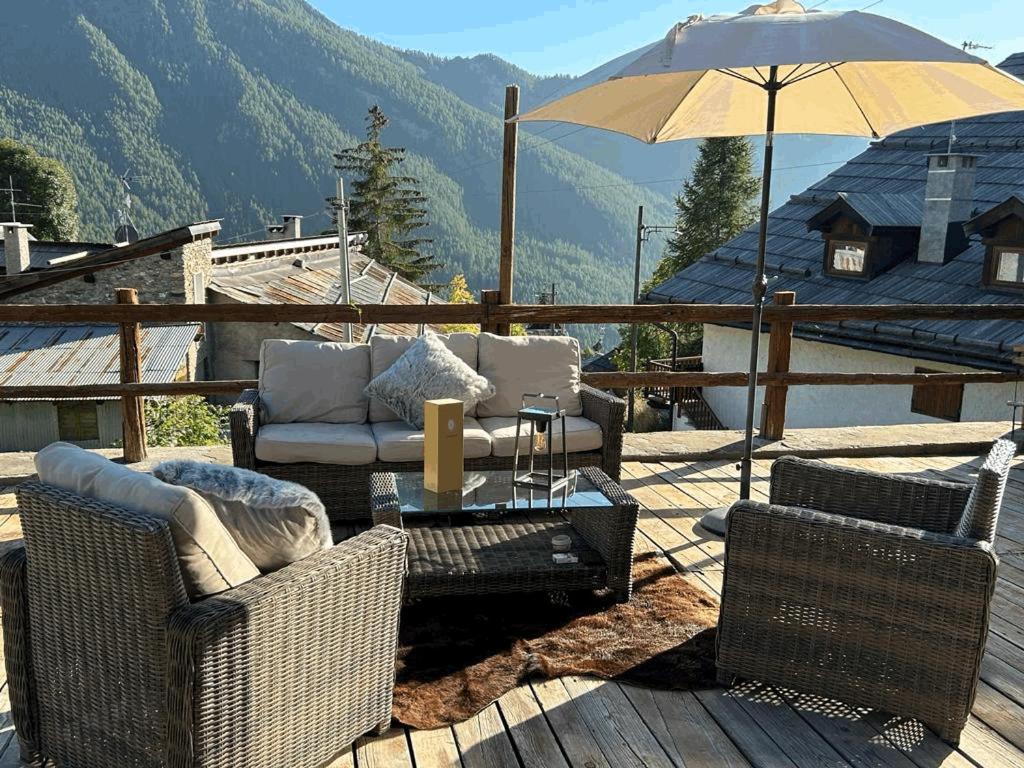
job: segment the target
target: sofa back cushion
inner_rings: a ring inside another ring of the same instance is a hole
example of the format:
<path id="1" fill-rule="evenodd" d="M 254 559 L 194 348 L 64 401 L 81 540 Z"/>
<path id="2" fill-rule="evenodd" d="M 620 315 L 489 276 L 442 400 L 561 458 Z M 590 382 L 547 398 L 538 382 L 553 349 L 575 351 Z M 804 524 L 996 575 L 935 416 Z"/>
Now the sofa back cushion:
<path id="1" fill-rule="evenodd" d="M 213 509 L 200 495 L 187 488 L 169 485 L 150 475 L 136 471 L 69 443 L 53 443 L 37 453 L 35 459 L 36 470 L 42 482 L 109 505 L 157 517 L 168 522 L 186 590 L 193 599 L 217 593 L 239 585 L 259 576 L 259 570 L 238 546 Z"/>
<path id="2" fill-rule="evenodd" d="M 558 397 L 561 405 L 569 416 L 582 416 L 582 403 L 579 392 L 581 368 L 579 343 L 575 338 L 559 336 L 532 336 L 506 337 L 483 333 L 479 335 L 478 372 L 489 380 L 496 389 L 496 395 L 478 404 L 477 417 L 515 416 L 522 405 L 522 395 L 539 393 Z"/>
<path id="3" fill-rule="evenodd" d="M 241 549 L 262 573 L 272 572 L 334 545 L 330 525 L 324 506 L 315 493 L 301 485 L 240 468 L 187 460 L 170 460 L 157 465 L 153 470 L 155 476 L 166 483 L 191 489 L 199 494 L 209 503 Z"/>
<path id="4" fill-rule="evenodd" d="M 368 401 L 363 391 L 370 379 L 370 347 L 364 344 L 266 339 L 261 345 L 259 389 L 263 423 L 325 422 L 330 423 L 364 423 L 367 417 Z"/>
<path id="5" fill-rule="evenodd" d="M 370 338 L 370 351 L 371 361 L 370 380 L 374 379 L 389 369 L 412 345 L 420 337 L 397 335 L 376 335 Z M 472 369 L 477 370 L 478 347 L 476 334 L 461 332 L 449 334 L 438 334 L 437 338 L 441 340 L 445 346 Z M 376 398 L 369 398 L 369 422 L 401 421 L 401 417 Z M 476 404 L 465 413 L 471 416 L 476 414 Z"/>

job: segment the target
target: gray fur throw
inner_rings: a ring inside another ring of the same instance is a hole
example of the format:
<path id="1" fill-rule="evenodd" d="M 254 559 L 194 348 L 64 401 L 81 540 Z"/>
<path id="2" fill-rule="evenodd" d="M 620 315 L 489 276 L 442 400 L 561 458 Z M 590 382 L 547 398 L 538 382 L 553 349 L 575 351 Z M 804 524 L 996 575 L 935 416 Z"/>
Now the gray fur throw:
<path id="1" fill-rule="evenodd" d="M 245 469 L 186 460 L 170 460 L 157 465 L 152 473 L 165 483 L 188 487 L 200 494 L 213 508 L 238 545 L 263 573 L 270 572 L 333 545 L 333 538 L 324 506 L 315 493 L 298 484 L 273 478 Z"/>
<path id="2" fill-rule="evenodd" d="M 479 402 L 494 396 L 495 389 L 488 379 L 479 374 L 446 347 L 436 334 L 428 331 L 421 337 L 385 371 L 369 382 L 364 391 L 367 396 L 381 401 L 414 429 L 422 430 L 424 426 L 424 401 L 442 398 L 454 398 L 462 401 L 467 411 Z"/>

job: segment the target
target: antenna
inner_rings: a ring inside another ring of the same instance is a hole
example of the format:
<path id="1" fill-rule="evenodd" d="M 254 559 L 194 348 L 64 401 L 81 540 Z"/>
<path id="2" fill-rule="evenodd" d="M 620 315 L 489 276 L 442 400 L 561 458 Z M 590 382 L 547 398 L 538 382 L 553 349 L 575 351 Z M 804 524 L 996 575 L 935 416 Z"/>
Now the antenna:
<path id="1" fill-rule="evenodd" d="M 964 51 L 983 50 L 991 50 L 994 46 L 986 45 L 982 44 L 978 42 L 966 40 L 962 44 L 962 48 Z"/>
<path id="2" fill-rule="evenodd" d="M 122 207 L 117 210 L 115 216 L 115 229 L 114 240 L 118 243 L 133 243 L 139 240 L 139 233 L 132 219 L 131 213 L 132 203 L 132 183 L 141 180 L 147 177 L 132 175 L 130 165 L 117 179 L 123 190 Z"/>
<path id="3" fill-rule="evenodd" d="M 947 154 L 952 154 L 953 145 L 957 139 L 955 132 L 956 126 L 956 121 L 952 120 L 950 124 L 950 132 L 948 142 L 947 150 Z"/>
<path id="4" fill-rule="evenodd" d="M 15 197 L 15 193 L 24 191 L 13 186 L 13 177 L 9 175 L 8 180 L 8 186 L 5 188 L 0 188 L 0 192 L 9 194 L 9 206 L 10 220 L 12 223 L 18 221 L 17 207 L 21 207 L 41 208 L 44 206 L 29 203 L 16 201 Z"/>

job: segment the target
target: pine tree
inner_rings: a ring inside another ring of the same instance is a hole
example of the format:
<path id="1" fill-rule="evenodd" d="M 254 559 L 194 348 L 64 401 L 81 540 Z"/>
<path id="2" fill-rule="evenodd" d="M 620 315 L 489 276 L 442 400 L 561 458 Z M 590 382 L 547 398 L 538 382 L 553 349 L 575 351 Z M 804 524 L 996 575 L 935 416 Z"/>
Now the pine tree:
<path id="1" fill-rule="evenodd" d="M 661 283 L 734 237 L 755 220 L 756 212 L 754 197 L 760 189 L 760 179 L 752 174 L 753 152 L 750 141 L 746 137 L 709 138 L 702 142 L 689 180 L 685 182 L 675 201 L 677 209 L 676 234 L 668 241 L 665 254 L 655 270 L 648 286 Z"/>
<path id="2" fill-rule="evenodd" d="M 708 138 L 702 142 L 690 176 L 675 200 L 677 210 L 675 234 L 668 241 L 665 252 L 652 276 L 641 289 L 646 292 L 733 238 L 756 219 L 756 195 L 760 189 L 760 179 L 753 174 L 753 148 L 746 137 Z M 638 330 L 638 357 L 641 367 L 650 359 L 669 357 L 671 348 L 670 336 L 653 326 L 641 325 Z M 702 326 L 691 324 L 673 326 L 680 334 L 682 355 L 700 354 Z M 630 326 L 620 326 L 620 334 L 626 342 L 616 353 L 614 360 L 621 369 L 627 369 L 630 357 L 628 341 L 630 334 Z"/>
<path id="3" fill-rule="evenodd" d="M 426 219 L 426 198 L 419 189 L 419 183 L 416 178 L 395 173 L 405 160 L 405 149 L 400 147 L 384 147 L 381 142 L 381 134 L 388 124 L 388 119 L 378 105 L 369 108 L 366 140 L 355 147 L 344 149 L 335 154 L 336 168 L 346 174 L 353 174 L 348 219 L 349 231 L 366 231 L 368 240 L 363 249 L 366 254 L 410 280 L 418 283 L 443 265 L 421 251 L 422 246 L 431 242 L 428 238 L 415 236 L 416 232 L 429 225 Z"/>

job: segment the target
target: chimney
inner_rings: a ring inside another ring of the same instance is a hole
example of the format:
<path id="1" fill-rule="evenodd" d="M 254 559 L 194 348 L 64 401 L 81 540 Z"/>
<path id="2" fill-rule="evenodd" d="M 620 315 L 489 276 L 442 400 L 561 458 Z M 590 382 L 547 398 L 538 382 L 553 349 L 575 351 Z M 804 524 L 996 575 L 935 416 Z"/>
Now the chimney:
<path id="1" fill-rule="evenodd" d="M 9 276 L 22 273 L 30 269 L 29 230 L 31 225 L 10 222 L 6 222 L 1 225 L 4 237 L 4 245 L 6 273 Z"/>
<path id="2" fill-rule="evenodd" d="M 285 215 L 282 217 L 284 230 L 283 239 L 297 239 L 301 237 L 301 222 L 303 217 L 300 215 Z"/>
<path id="3" fill-rule="evenodd" d="M 961 225 L 971 218 L 976 172 L 977 155 L 954 153 L 929 155 L 925 197 L 922 216 L 917 262 L 942 264 L 963 251 L 968 246 Z"/>
<path id="4" fill-rule="evenodd" d="M 273 224 L 267 226 L 268 240 L 281 240 L 285 238 L 284 230 L 284 226 L 279 224 Z"/>

